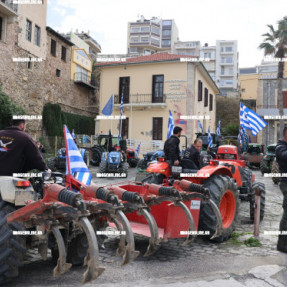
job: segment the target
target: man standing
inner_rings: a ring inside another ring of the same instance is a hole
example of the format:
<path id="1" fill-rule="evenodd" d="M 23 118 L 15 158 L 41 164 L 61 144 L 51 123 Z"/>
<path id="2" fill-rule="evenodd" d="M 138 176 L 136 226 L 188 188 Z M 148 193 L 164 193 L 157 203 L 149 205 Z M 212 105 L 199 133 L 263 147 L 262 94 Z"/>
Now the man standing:
<path id="1" fill-rule="evenodd" d="M 12 120 L 12 126 L 0 131 L 0 176 L 11 176 L 15 173 L 24 173 L 29 171 L 33 169 L 37 169 L 41 171 L 48 170 L 48 168 L 39 150 L 34 141 L 25 131 L 26 125 L 24 120 Z"/>
<path id="2" fill-rule="evenodd" d="M 170 161 L 170 165 L 173 165 L 178 166 L 180 163 L 180 151 L 179 146 L 180 142 L 179 138 L 181 135 L 182 128 L 177 126 L 173 128 L 173 135 L 171 135 L 171 137 L 165 141 L 164 147 L 164 151 L 166 159 Z"/>
<path id="3" fill-rule="evenodd" d="M 190 164 L 191 165 L 187 168 L 194 169 L 200 169 L 200 154 L 202 146 L 202 141 L 200 138 L 196 138 L 192 146 L 186 150 L 184 154 L 183 159 L 187 159 L 191 161 Z"/>
<path id="4" fill-rule="evenodd" d="M 285 126 L 283 132 L 283 140 L 278 140 L 278 142 L 276 148 L 276 159 L 278 163 L 280 173 L 287 173 L 287 126 Z M 283 215 L 280 223 L 279 230 L 287 232 L 287 177 L 280 177 L 280 181 L 279 185 L 282 193 L 283 193 Z M 278 240 L 277 246 L 277 250 L 287 253 L 287 235 L 279 235 Z"/>

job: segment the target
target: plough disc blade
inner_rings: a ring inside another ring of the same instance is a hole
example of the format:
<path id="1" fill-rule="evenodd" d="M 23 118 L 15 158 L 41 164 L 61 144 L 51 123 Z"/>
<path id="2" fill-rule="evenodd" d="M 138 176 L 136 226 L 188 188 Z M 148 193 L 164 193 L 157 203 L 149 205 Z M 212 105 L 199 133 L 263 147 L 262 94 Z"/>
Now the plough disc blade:
<path id="1" fill-rule="evenodd" d="M 58 277 L 63 274 L 71 268 L 72 264 L 66 263 L 66 253 L 65 244 L 61 233 L 58 227 L 54 226 L 53 225 L 52 230 L 53 234 L 56 240 L 58 246 L 59 256 L 57 263 L 57 265 L 54 269 L 53 271 L 53 275 L 54 277 Z"/>
<path id="2" fill-rule="evenodd" d="M 150 231 L 151 235 L 149 242 L 149 245 L 144 255 L 144 257 L 146 257 L 153 254 L 154 253 L 160 248 L 158 230 L 157 224 L 154 218 L 151 214 L 150 212 L 149 212 L 145 209 L 141 209 L 140 214 L 144 216 L 149 226 Z"/>
<path id="3" fill-rule="evenodd" d="M 215 215 L 217 220 L 216 229 L 215 233 L 214 234 L 210 239 L 213 239 L 221 235 L 223 230 L 223 226 L 222 219 L 220 212 L 216 204 L 210 199 L 207 202 L 207 203 L 212 209 Z"/>
<path id="4" fill-rule="evenodd" d="M 123 257 L 122 266 L 128 263 L 133 261 L 139 254 L 139 251 L 135 251 L 135 246 L 134 235 L 131 228 L 129 221 L 121 210 L 118 210 L 116 214 L 117 216 L 118 221 L 120 222 L 123 227 L 123 231 L 125 231 L 125 234 L 123 238 L 121 234 L 121 239 L 119 249 L 117 250 L 117 254 L 122 253 Z M 127 245 L 125 245 L 125 241 L 127 242 Z"/>
<path id="5" fill-rule="evenodd" d="M 102 274 L 105 269 L 106 268 L 101 268 L 98 263 L 99 261 L 99 252 L 98 245 L 95 233 L 93 228 L 90 222 L 86 217 L 82 217 L 79 221 L 79 224 L 83 229 L 87 237 L 88 242 L 89 246 L 86 258 L 85 259 L 84 266 L 86 265 L 88 266 L 86 271 L 83 275 L 83 279 L 82 283 L 84 284 L 94 280 L 99 276 Z"/>

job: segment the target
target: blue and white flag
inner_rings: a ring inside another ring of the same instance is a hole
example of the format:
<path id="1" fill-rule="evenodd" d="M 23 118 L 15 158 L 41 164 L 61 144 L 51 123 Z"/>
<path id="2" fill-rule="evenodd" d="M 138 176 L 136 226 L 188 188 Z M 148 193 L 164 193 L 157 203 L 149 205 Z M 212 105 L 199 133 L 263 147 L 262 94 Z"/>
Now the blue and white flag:
<path id="1" fill-rule="evenodd" d="M 138 146 L 137 145 L 136 153 L 136 157 L 138 157 L 139 152 L 141 144 L 140 142 Z"/>
<path id="2" fill-rule="evenodd" d="M 174 124 L 173 116 L 171 110 L 169 110 L 169 114 L 168 127 L 167 139 L 173 134 Z"/>
<path id="3" fill-rule="evenodd" d="M 221 134 L 221 130 L 220 132 L 221 126 L 221 119 L 219 119 L 218 126 L 216 131 L 216 135 L 220 136 Z"/>
<path id="4" fill-rule="evenodd" d="M 123 95 L 121 98 L 120 112 L 120 117 L 122 117 L 123 113 Z"/>
<path id="5" fill-rule="evenodd" d="M 199 119 L 198 121 L 198 126 L 201 130 L 202 133 L 204 133 L 203 127 Z"/>
<path id="6" fill-rule="evenodd" d="M 76 137 L 74 132 L 74 128 L 72 131 L 72 138 L 75 139 Z"/>
<path id="7" fill-rule="evenodd" d="M 102 111 L 102 114 L 108 116 L 112 115 L 113 111 L 113 95 L 112 95 L 105 106 Z"/>
<path id="8" fill-rule="evenodd" d="M 64 125 L 64 132 L 66 148 L 66 157 L 67 155 L 66 164 L 66 174 L 70 174 L 74 176 L 76 179 L 85 184 L 88 185 L 91 183 L 91 174 L 85 163 L 83 158 L 74 141 L 66 125 Z"/>
<path id="9" fill-rule="evenodd" d="M 212 142 L 212 137 L 210 131 L 210 126 L 208 129 L 208 147 L 212 147 L 213 141 Z"/>
<path id="10" fill-rule="evenodd" d="M 259 115 L 250 109 L 245 106 L 241 103 L 240 104 L 240 126 L 243 127 L 248 130 L 252 130 L 251 131 L 254 136 L 258 134 L 267 124 L 263 119 L 259 117 Z"/>

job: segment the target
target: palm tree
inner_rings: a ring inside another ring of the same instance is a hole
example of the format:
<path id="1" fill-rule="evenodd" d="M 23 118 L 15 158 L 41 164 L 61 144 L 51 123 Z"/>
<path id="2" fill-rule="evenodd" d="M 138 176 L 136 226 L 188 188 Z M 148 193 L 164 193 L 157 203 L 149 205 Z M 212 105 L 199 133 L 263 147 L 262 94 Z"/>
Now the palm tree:
<path id="1" fill-rule="evenodd" d="M 269 55 L 273 56 L 277 58 L 283 59 L 287 53 L 287 15 L 282 20 L 278 21 L 278 28 L 276 31 L 272 25 L 267 25 L 270 31 L 271 32 L 261 35 L 265 37 L 264 42 L 259 45 L 259 49 L 260 48 L 264 50 L 264 56 Z M 282 84 L 282 80 L 284 76 L 284 62 L 279 60 L 278 65 L 278 74 L 277 79 L 278 77 L 277 86 L 278 99 L 279 109 L 279 115 L 282 116 L 284 115 L 283 106 Z M 282 118 L 280 121 L 280 135 L 284 134 L 283 133 L 284 125 L 284 121 Z"/>

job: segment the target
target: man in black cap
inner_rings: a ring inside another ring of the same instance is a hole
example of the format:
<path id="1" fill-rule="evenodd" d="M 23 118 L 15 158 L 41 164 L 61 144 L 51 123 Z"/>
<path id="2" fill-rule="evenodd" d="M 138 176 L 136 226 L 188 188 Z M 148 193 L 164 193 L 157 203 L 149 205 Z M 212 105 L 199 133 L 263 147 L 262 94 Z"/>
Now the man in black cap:
<path id="1" fill-rule="evenodd" d="M 287 126 L 285 126 L 283 132 L 283 140 L 278 140 L 278 142 L 276 148 L 276 159 L 278 163 L 280 173 L 287 173 Z M 283 193 L 283 215 L 280 224 L 279 229 L 281 232 L 283 231 L 287 232 L 287 177 L 280 177 L 280 181 L 279 185 L 282 193 Z M 287 253 L 287 235 L 281 235 L 278 236 L 277 250 Z"/>
<path id="2" fill-rule="evenodd" d="M 173 135 L 169 136 L 171 137 L 165 141 L 164 147 L 164 151 L 166 159 L 170 162 L 170 165 L 173 165 L 178 166 L 180 163 L 180 151 L 179 146 L 180 142 L 179 138 L 181 135 L 182 128 L 177 126 L 173 128 Z"/>
<path id="3" fill-rule="evenodd" d="M 11 176 L 15 173 L 24 173 L 29 171 L 33 169 L 37 169 L 41 171 L 48 170 L 48 168 L 39 150 L 34 141 L 25 131 L 26 125 L 25 120 L 12 120 L 12 126 L 0 131 L 0 176 Z"/>

